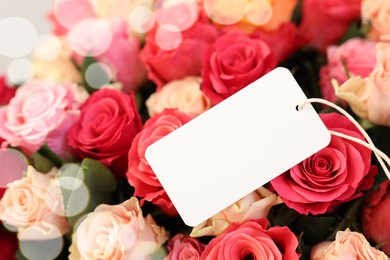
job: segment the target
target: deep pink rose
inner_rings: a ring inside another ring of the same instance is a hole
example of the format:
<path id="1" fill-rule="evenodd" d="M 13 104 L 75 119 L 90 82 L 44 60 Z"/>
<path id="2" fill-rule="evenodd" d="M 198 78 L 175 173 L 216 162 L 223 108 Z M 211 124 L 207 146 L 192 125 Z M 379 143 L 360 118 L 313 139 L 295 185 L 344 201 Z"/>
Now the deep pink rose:
<path id="1" fill-rule="evenodd" d="M 261 40 L 253 39 L 241 32 L 237 31 L 230 31 L 216 40 L 215 44 L 205 49 L 203 56 L 202 79 L 201 89 L 210 100 L 214 103 L 218 103 L 235 93 L 273 69 L 276 65 L 276 60 L 271 50 L 266 43 Z"/>
<path id="2" fill-rule="evenodd" d="M 8 103 L 15 94 L 16 90 L 16 88 L 14 88 L 8 85 L 6 81 L 6 77 L 4 75 L 0 75 L 0 106 L 8 104 Z"/>
<path id="3" fill-rule="evenodd" d="M 358 38 L 353 38 L 339 46 L 331 46 L 327 48 L 327 64 L 321 68 L 320 75 L 320 84 L 323 97 L 328 100 L 334 102 L 336 101 L 335 91 L 331 83 L 331 79 L 336 79 L 341 86 L 348 78 L 345 68 L 346 67 L 351 77 L 356 76 L 366 77 L 371 73 L 375 66 L 376 62 L 376 55 L 375 42 Z"/>
<path id="4" fill-rule="evenodd" d="M 197 239 L 189 237 L 185 237 L 184 234 L 178 234 L 173 237 L 170 240 L 167 247 L 169 253 L 165 260 L 199 260 L 204 250 L 205 246 L 204 244 L 200 243 Z"/>
<path id="5" fill-rule="evenodd" d="M 146 66 L 149 78 L 155 82 L 159 90 L 164 85 L 170 81 L 184 78 L 187 76 L 197 76 L 201 74 L 202 56 L 202 52 L 208 45 L 213 43 L 217 37 L 217 29 L 206 20 L 200 13 L 198 20 L 188 28 L 180 32 L 170 34 L 168 30 L 164 30 L 164 26 L 157 26 L 147 34 L 146 43 L 141 53 L 141 58 L 144 62 Z M 172 8 L 171 12 L 173 16 L 177 15 L 176 12 L 181 9 Z M 173 45 L 176 48 L 169 48 L 164 49 L 160 46 L 169 46 Z M 176 47 L 177 41 L 181 41 Z M 177 27 L 184 27 L 177 24 Z"/>
<path id="6" fill-rule="evenodd" d="M 350 201 L 363 195 L 362 191 L 366 190 L 372 187 L 374 181 L 373 177 L 377 172 L 377 168 L 371 165 L 371 150 L 354 142 L 338 137 L 332 136 L 330 144 L 325 148 L 306 159 L 283 174 L 271 181 L 273 187 L 278 193 L 287 206 L 301 213 L 306 215 L 310 213 L 315 215 L 319 214 L 330 213 L 337 208 L 340 204 Z M 319 114 L 322 120 L 329 130 L 335 131 L 364 140 L 364 138 L 355 126 L 346 118 L 340 114 L 332 113 L 327 114 Z"/>
<path id="7" fill-rule="evenodd" d="M 316 49 L 316 50 L 325 51 L 328 46 L 336 43 L 341 38 L 348 28 L 351 22 L 360 18 L 361 0 L 304 0 L 302 7 L 302 19 L 300 27 L 304 35 L 310 38 L 310 46 Z"/>
<path id="8" fill-rule="evenodd" d="M 141 197 L 145 200 L 161 207 L 168 215 L 175 215 L 177 212 L 158 179 L 145 158 L 145 152 L 148 146 L 160 139 L 181 126 L 191 120 L 191 117 L 184 113 L 180 112 L 176 109 L 166 109 L 162 112 L 154 116 L 147 121 L 142 131 L 135 137 L 128 155 L 129 162 L 127 176 L 129 182 L 135 189 L 134 195 Z"/>
<path id="9" fill-rule="evenodd" d="M 274 227 L 267 229 L 268 223 L 267 219 L 264 218 L 257 221 L 251 220 L 241 224 L 234 224 L 223 234 L 213 239 L 206 247 L 204 252 L 201 257 L 202 260 L 223 259 L 271 259 L 294 260 L 300 257 L 296 250 L 298 246 L 298 241 L 294 234 L 286 227 Z"/>
<path id="10" fill-rule="evenodd" d="M 68 142 L 71 147 L 75 149 L 78 155 L 82 158 L 90 158 L 95 159 L 108 166 L 113 170 L 116 176 L 121 176 L 126 172 L 127 166 L 127 154 L 133 140 L 136 135 L 142 128 L 142 123 L 138 113 L 133 95 L 129 95 L 114 89 L 103 89 L 93 93 L 81 108 L 81 115 L 79 121 L 68 131 Z"/>
<path id="11" fill-rule="evenodd" d="M 375 191 L 370 194 L 365 202 L 365 207 L 363 211 L 362 223 L 364 234 L 367 238 L 373 240 L 377 244 L 382 246 L 380 249 L 390 256 L 390 216 L 389 212 L 390 206 L 390 181 L 388 180 L 381 184 L 379 190 Z"/>
<path id="12" fill-rule="evenodd" d="M 273 31 L 265 31 L 260 29 L 253 32 L 251 35 L 252 38 L 259 39 L 265 42 L 271 49 L 274 54 L 276 59 L 278 63 L 282 62 L 306 43 L 307 39 L 303 37 L 297 27 L 294 23 L 289 22 L 281 25 L 277 30 Z"/>

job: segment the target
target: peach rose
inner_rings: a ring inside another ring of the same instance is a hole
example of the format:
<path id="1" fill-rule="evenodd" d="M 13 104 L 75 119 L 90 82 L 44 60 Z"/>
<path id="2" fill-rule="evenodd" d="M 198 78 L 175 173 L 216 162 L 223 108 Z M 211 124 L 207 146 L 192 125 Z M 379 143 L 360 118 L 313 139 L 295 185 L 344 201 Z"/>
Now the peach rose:
<path id="1" fill-rule="evenodd" d="M 10 183 L 3 197 L 0 202 L 0 219 L 10 225 L 18 228 L 19 235 L 28 228 L 37 227 L 47 231 L 49 236 L 50 231 L 57 233 L 64 234 L 68 232 L 70 227 L 64 216 L 64 208 L 60 186 L 56 174 L 58 170 L 54 168 L 51 172 L 44 174 L 37 171 L 31 166 L 28 166 L 27 173 L 27 177 Z"/>
<path id="2" fill-rule="evenodd" d="M 16 94 L 11 100 L 8 106 L 0 107 L 0 137 L 6 140 L 13 146 L 19 146 L 31 153 L 35 151 L 46 142 L 47 135 L 52 131 L 58 128 L 66 117 L 68 113 L 78 110 L 83 100 L 77 100 L 77 87 L 75 84 L 61 83 L 57 83 L 45 81 L 34 80 L 24 85 L 17 89 Z"/>
<path id="3" fill-rule="evenodd" d="M 112 206 L 103 204 L 99 206 L 83 220 L 72 237 L 72 244 L 69 250 L 71 251 L 70 259 L 150 259 L 150 255 L 164 243 L 167 239 L 167 235 L 164 229 L 158 226 L 150 215 L 144 218 L 137 198 L 133 197 L 121 204 Z"/>
<path id="4" fill-rule="evenodd" d="M 193 228 L 190 236 L 194 237 L 209 236 L 217 236 L 221 234 L 233 223 L 242 223 L 250 219 L 255 219 L 266 218 L 271 208 L 275 205 L 282 203 L 282 200 L 275 194 L 263 187 L 261 187 L 240 200 L 209 219 L 208 220 Z"/>
<path id="5" fill-rule="evenodd" d="M 387 0 L 364 0 L 362 3 L 362 17 L 363 23 L 370 24 L 370 30 L 367 36 L 372 39 L 379 41 L 390 41 L 390 2 Z"/>
<path id="6" fill-rule="evenodd" d="M 323 242 L 313 247 L 311 253 L 311 260 L 343 259 L 370 260 L 388 260 L 388 257 L 381 251 L 371 246 L 364 236 L 357 232 L 352 232 L 348 229 L 345 231 L 339 231 L 337 232 L 335 241 L 331 242 Z"/>
<path id="7" fill-rule="evenodd" d="M 181 80 L 176 80 L 172 81 L 167 84 L 159 91 L 151 95 L 147 101 L 146 100 L 146 105 L 148 109 L 149 114 L 152 118 L 152 116 L 161 112 L 166 108 L 178 108 L 180 111 L 196 116 L 202 113 L 207 110 L 211 107 L 211 103 L 209 99 L 205 97 L 200 89 L 201 77 L 187 77 Z"/>

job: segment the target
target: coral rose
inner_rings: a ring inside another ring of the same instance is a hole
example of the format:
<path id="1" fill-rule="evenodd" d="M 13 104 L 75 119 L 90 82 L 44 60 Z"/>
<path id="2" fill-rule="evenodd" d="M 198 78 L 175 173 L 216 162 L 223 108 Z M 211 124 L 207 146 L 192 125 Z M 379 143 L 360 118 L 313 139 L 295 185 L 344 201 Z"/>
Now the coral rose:
<path id="1" fill-rule="evenodd" d="M 167 239 L 167 235 L 164 229 L 158 226 L 150 215 L 143 217 L 141 209 L 137 198 L 133 197 L 119 205 L 100 205 L 82 221 L 75 232 L 72 237 L 72 244 L 70 248 L 70 259 L 108 259 L 112 260 L 127 259 L 151 259 L 151 254 L 160 247 Z"/>
<path id="2" fill-rule="evenodd" d="M 206 221 L 195 227 L 193 229 L 190 236 L 194 237 L 209 236 L 217 236 L 221 234 L 233 223 L 241 223 L 251 219 L 255 219 L 266 218 L 271 208 L 275 205 L 282 203 L 282 200 L 275 194 L 263 187 L 261 187 L 238 201 Z"/>
<path id="3" fill-rule="evenodd" d="M 362 0 L 362 19 L 364 24 L 368 24 L 370 27 L 367 37 L 372 39 L 378 41 L 390 42 L 390 5 L 389 1 L 385 0 Z"/>
<path id="4" fill-rule="evenodd" d="M 72 84 L 41 81 L 36 80 L 29 82 L 17 89 L 16 94 L 11 100 L 8 106 L 0 107 L 0 137 L 8 141 L 13 146 L 20 146 L 30 153 L 34 152 L 40 148 L 46 141 L 47 135 L 52 131 L 58 128 L 66 117 L 68 113 L 76 113 L 82 103 L 77 98 L 77 86 Z"/>
<path id="5" fill-rule="evenodd" d="M 161 112 L 166 108 L 178 108 L 180 111 L 196 116 L 202 113 L 207 110 L 211 107 L 211 103 L 208 98 L 204 96 L 200 89 L 201 77 L 187 77 L 181 80 L 175 80 L 168 83 L 159 91 L 151 95 L 146 102 L 149 114 L 151 117 Z"/>
<path id="6" fill-rule="evenodd" d="M 38 172 L 30 165 L 27 170 L 27 177 L 10 183 L 0 202 L 0 219 L 9 225 L 17 227 L 20 234 L 23 230 L 32 226 L 45 230 L 48 234 L 52 232 L 61 234 L 65 234 L 69 231 L 70 227 L 66 219 L 60 186 L 56 175 L 58 170 L 54 169 L 50 172 L 46 174 Z"/>
<path id="7" fill-rule="evenodd" d="M 336 101 L 335 91 L 330 80 L 335 79 L 341 85 L 351 77 L 357 76 L 366 77 L 371 73 L 375 66 L 376 62 L 376 55 L 375 42 L 358 38 L 353 38 L 339 46 L 331 46 L 327 48 L 327 65 L 322 67 L 320 73 L 320 81 L 322 97 L 332 102 Z"/>
<path id="8" fill-rule="evenodd" d="M 204 251 L 205 245 L 201 243 L 197 240 L 193 238 L 185 237 L 184 234 L 178 234 L 171 238 L 168 244 L 167 248 L 169 251 L 169 253 L 165 260 L 199 260 L 201 255 Z"/>
<path id="9" fill-rule="evenodd" d="M 238 31 L 231 31 L 216 40 L 215 44 L 206 48 L 203 54 L 202 80 L 201 88 L 207 97 L 214 103 L 218 103 L 235 93 L 273 69 L 276 65 L 276 61 L 274 56 L 267 44 L 260 40 L 254 39 Z"/>
<path id="10" fill-rule="evenodd" d="M 121 176 L 126 172 L 127 162 L 127 154 L 133 140 L 136 135 L 142 128 L 142 123 L 138 113 L 133 95 L 129 95 L 114 89 L 103 89 L 93 93 L 81 108 L 81 115 L 79 121 L 68 131 L 68 143 L 77 153 L 82 158 L 91 158 L 99 161 L 112 169 L 116 176 Z"/>
<path id="11" fill-rule="evenodd" d="M 390 181 L 388 180 L 381 184 L 379 190 L 371 193 L 366 200 L 364 206 L 362 218 L 362 223 L 364 234 L 367 238 L 373 240 L 376 244 L 381 245 L 380 249 L 390 256 L 390 223 L 389 219 L 390 197 Z"/>
<path id="12" fill-rule="evenodd" d="M 271 181 L 272 185 L 287 206 L 301 213 L 306 215 L 310 213 L 314 215 L 333 212 L 340 204 L 350 201 L 363 195 L 362 191 L 367 190 L 372 187 L 374 181 L 373 177 L 377 172 L 377 168 L 371 165 L 371 150 L 356 143 L 333 135 L 329 145 L 292 168 L 290 170 Z M 364 140 L 364 138 L 357 128 L 348 119 L 341 115 L 334 113 L 328 114 L 319 114 L 322 120 L 329 130 L 331 130 Z"/>
<path id="13" fill-rule="evenodd" d="M 161 207 L 168 215 L 175 215 L 177 212 L 168 196 L 145 158 L 145 152 L 148 146 L 180 127 L 184 124 L 191 120 L 190 116 L 175 109 L 166 109 L 161 113 L 156 115 L 147 121 L 142 131 L 135 137 L 128 155 L 129 162 L 127 176 L 129 182 L 135 189 L 134 195 L 141 197 L 145 200 Z"/>
<path id="14" fill-rule="evenodd" d="M 357 232 L 352 232 L 347 229 L 346 231 L 337 231 L 335 242 L 323 242 L 313 247 L 311 253 L 311 260 L 319 260 L 338 259 L 342 260 L 346 259 L 367 260 L 388 260 L 388 257 L 382 252 L 373 247 L 371 247 L 369 243 L 363 235 Z"/>
<path id="15" fill-rule="evenodd" d="M 298 246 L 298 241 L 294 234 L 286 227 L 274 227 L 267 229 L 268 221 L 265 219 L 261 219 L 257 221 L 251 220 L 241 224 L 234 224 L 223 234 L 213 239 L 206 247 L 204 252 L 201 257 L 202 260 L 215 259 L 273 259 L 292 260 L 299 259 L 299 254 L 295 253 Z"/>

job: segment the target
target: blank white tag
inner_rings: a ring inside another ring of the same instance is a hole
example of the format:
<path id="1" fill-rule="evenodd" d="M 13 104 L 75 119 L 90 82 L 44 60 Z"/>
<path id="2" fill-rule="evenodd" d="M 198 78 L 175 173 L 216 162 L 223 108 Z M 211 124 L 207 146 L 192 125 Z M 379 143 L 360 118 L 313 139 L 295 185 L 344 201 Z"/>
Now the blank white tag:
<path id="1" fill-rule="evenodd" d="M 305 105 L 302 111 L 296 111 L 296 106 L 307 98 L 289 71 L 284 68 L 277 68 L 160 140 L 149 146 L 146 152 L 146 158 L 184 221 L 188 226 L 195 226 L 206 220 L 261 186 L 328 145 L 331 139 L 330 134 L 316 112 L 311 105 Z"/>

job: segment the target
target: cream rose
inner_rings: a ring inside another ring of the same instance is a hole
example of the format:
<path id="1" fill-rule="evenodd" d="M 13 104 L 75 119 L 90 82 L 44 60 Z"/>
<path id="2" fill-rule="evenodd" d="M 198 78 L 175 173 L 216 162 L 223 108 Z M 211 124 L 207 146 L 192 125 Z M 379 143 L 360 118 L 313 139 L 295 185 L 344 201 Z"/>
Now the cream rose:
<path id="1" fill-rule="evenodd" d="M 390 42 L 390 2 L 387 0 L 364 0 L 362 3 L 362 17 L 363 23 L 370 24 L 370 30 L 368 34 L 369 38 L 379 41 L 385 41 Z"/>
<path id="2" fill-rule="evenodd" d="M 152 118 L 152 116 L 161 112 L 166 108 L 178 108 L 182 112 L 196 116 L 202 113 L 207 110 L 211 107 L 211 103 L 209 99 L 205 97 L 200 89 L 201 77 L 187 77 L 181 80 L 176 80 L 172 81 L 164 86 L 161 90 L 151 95 L 147 101 L 146 100 L 146 105 L 148 109 L 149 114 Z"/>
<path id="3" fill-rule="evenodd" d="M 100 205 L 81 222 L 72 238 L 72 244 L 70 248 L 70 259 L 149 259 L 151 254 L 163 244 L 168 238 L 164 229 L 158 226 L 150 215 L 144 218 L 137 198 L 133 197 L 119 205 L 109 206 L 111 205 Z"/>
<path id="4" fill-rule="evenodd" d="M 275 205 L 283 203 L 280 197 L 263 187 L 261 187 L 217 214 L 206 221 L 195 227 L 193 229 L 190 235 L 191 237 L 212 236 L 217 236 L 221 234 L 233 223 L 242 223 L 250 219 L 255 219 L 266 218 L 271 208 Z"/>
<path id="5" fill-rule="evenodd" d="M 6 223 L 17 228 L 19 233 L 28 228 L 32 227 L 38 227 L 44 230 L 55 231 L 56 234 L 64 234 L 68 232 L 70 227 L 64 215 L 64 207 L 60 188 L 58 180 L 56 176 L 58 170 L 54 168 L 51 172 L 44 174 L 37 171 L 31 166 L 28 166 L 27 173 L 27 177 L 10 183 L 3 197 L 0 202 L 0 219 Z"/>
<path id="6" fill-rule="evenodd" d="M 364 236 L 357 232 L 352 232 L 348 229 L 345 231 L 339 231 L 337 232 L 335 241 L 331 242 L 323 242 L 314 246 L 311 252 L 311 260 L 317 260 L 338 259 L 342 260 L 346 259 L 367 260 L 388 260 L 389 258 L 381 251 L 371 246 Z"/>

